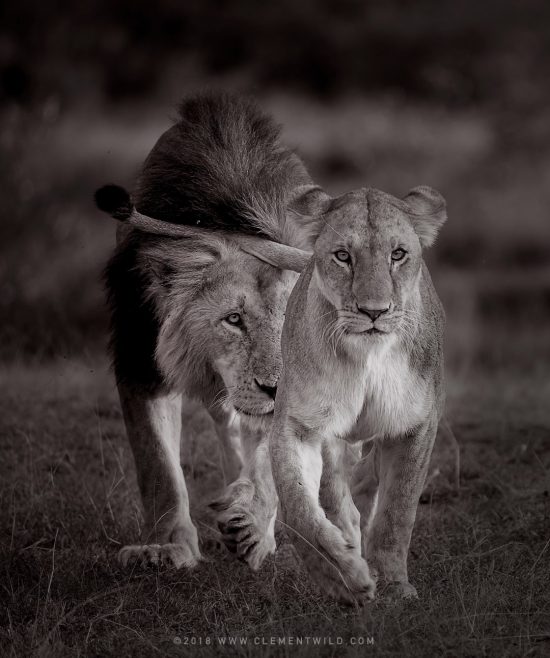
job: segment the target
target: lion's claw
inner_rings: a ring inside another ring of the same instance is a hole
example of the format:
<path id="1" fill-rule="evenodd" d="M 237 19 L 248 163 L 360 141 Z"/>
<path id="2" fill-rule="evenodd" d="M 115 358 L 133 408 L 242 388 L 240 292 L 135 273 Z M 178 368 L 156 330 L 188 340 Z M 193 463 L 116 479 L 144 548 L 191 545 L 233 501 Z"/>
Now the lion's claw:
<path id="1" fill-rule="evenodd" d="M 140 564 L 142 568 L 160 565 L 169 568 L 174 568 L 178 569 L 182 567 L 191 568 L 195 567 L 198 563 L 200 559 L 200 554 L 197 556 L 189 547 L 184 544 L 170 543 L 165 544 L 133 545 L 124 546 L 119 552 L 118 559 L 121 565 L 125 568 L 134 563 Z"/>
<path id="2" fill-rule="evenodd" d="M 222 540 L 229 551 L 236 554 L 238 558 L 247 563 L 252 570 L 258 570 L 268 554 L 274 553 L 276 548 L 275 540 L 272 531 L 263 532 L 257 526 L 255 520 L 251 515 L 240 514 L 227 520 L 218 522 Z"/>
<path id="3" fill-rule="evenodd" d="M 269 511 L 259 503 L 258 498 L 254 497 L 254 485 L 250 481 L 242 479 L 236 482 L 228 488 L 223 497 L 211 503 L 210 507 L 218 513 L 217 523 L 221 538 L 227 549 L 247 564 L 254 572 L 259 569 L 268 554 L 275 552 L 276 546 L 273 529 L 274 523 L 275 510 Z"/>

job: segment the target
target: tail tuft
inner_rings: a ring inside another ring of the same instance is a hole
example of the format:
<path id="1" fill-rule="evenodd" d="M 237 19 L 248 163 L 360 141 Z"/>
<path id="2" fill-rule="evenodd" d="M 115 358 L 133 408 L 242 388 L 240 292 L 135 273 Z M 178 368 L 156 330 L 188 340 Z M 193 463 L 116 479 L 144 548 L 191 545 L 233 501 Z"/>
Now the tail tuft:
<path id="1" fill-rule="evenodd" d="M 123 221 L 128 219 L 132 213 L 133 207 L 128 191 L 122 187 L 117 185 L 110 184 L 101 187 L 95 192 L 94 197 L 97 207 L 104 212 L 108 213 L 116 219 Z"/>

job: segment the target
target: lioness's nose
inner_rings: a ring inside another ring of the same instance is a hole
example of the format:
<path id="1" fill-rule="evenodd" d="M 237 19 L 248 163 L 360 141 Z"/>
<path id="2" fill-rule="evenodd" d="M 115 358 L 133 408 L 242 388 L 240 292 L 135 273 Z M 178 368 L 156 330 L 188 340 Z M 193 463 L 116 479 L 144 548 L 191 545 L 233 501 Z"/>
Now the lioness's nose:
<path id="1" fill-rule="evenodd" d="M 273 386 L 265 384 L 257 379 L 254 380 L 259 389 L 261 390 L 269 396 L 274 400 L 275 400 L 277 390 L 277 386 L 275 385 Z"/>
<path id="2" fill-rule="evenodd" d="M 390 308 L 390 304 L 380 304 L 368 303 L 364 305 L 357 303 L 357 307 L 359 312 L 366 314 L 373 322 L 381 315 L 387 312 Z"/>

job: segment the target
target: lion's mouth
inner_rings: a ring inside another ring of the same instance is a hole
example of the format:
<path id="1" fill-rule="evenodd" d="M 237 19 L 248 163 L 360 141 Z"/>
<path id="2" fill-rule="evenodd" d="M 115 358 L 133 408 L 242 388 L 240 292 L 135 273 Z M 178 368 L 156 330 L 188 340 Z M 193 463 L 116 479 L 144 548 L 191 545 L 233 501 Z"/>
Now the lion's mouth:
<path id="1" fill-rule="evenodd" d="M 250 417 L 268 417 L 273 415 L 274 411 L 273 409 L 269 411 L 263 411 L 265 412 L 257 411 L 245 410 L 239 407 L 235 407 L 235 410 L 240 414 Z"/>

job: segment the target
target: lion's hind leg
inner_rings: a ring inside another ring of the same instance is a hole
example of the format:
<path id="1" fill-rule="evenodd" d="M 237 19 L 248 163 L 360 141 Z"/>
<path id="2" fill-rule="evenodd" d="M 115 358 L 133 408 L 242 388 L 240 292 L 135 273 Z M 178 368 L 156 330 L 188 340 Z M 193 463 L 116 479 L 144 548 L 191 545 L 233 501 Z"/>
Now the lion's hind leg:
<path id="1" fill-rule="evenodd" d="M 143 565 L 158 564 L 179 568 L 184 566 L 190 568 L 196 566 L 201 557 L 196 529 L 190 517 L 188 494 L 180 462 L 181 416 L 181 395 L 167 394 L 151 395 L 133 387 L 119 384 L 119 393 L 127 432 L 133 452 L 145 515 L 145 525 L 141 543 L 123 547 L 119 553 L 119 560 L 123 566 L 136 562 Z"/>

